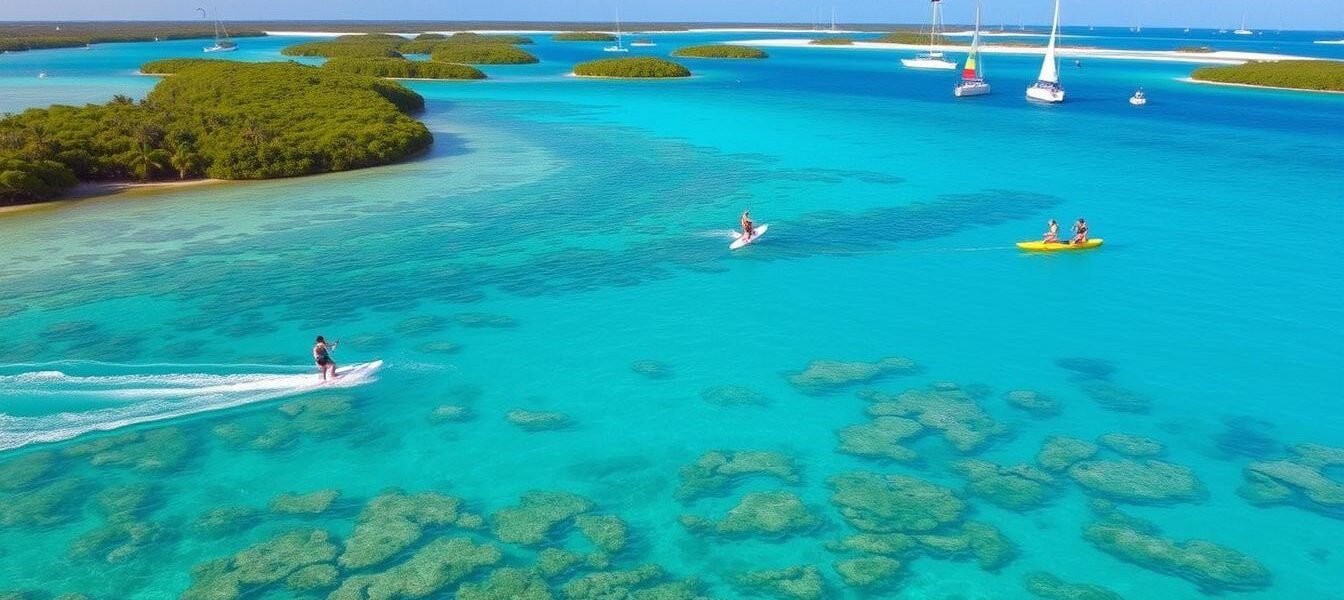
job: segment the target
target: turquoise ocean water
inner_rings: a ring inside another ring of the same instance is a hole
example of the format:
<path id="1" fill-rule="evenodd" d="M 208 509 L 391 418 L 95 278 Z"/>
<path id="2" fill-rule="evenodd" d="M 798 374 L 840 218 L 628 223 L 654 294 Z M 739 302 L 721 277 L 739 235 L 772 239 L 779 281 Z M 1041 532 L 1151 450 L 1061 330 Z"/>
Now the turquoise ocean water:
<path id="1" fill-rule="evenodd" d="M 901 52 L 773 47 L 768 61 L 687 61 L 695 78 L 660 82 L 588 81 L 566 76 L 573 63 L 602 56 L 599 44 L 561 44 L 537 35 L 538 65 L 487 68 L 488 82 L 414 82 L 436 141 L 430 155 L 401 165 L 318 177 L 135 193 L 0 215 L 0 550 L 0 591 L 81 592 L 95 598 L 175 598 L 190 586 L 192 566 L 230 555 L 296 527 L 320 527 L 343 544 L 365 504 L 386 489 L 451 494 L 488 519 L 530 490 L 575 492 L 629 523 L 630 545 L 611 556 L 611 570 L 657 563 L 673 578 L 697 577 L 716 599 L 751 595 L 731 579 L 745 570 L 817 565 L 830 598 L 1019 598 L 1030 571 L 1107 586 L 1127 598 L 1337 598 L 1344 594 L 1344 512 L 1304 497 L 1260 507 L 1239 495 L 1249 463 L 1282 459 L 1298 443 L 1344 447 L 1339 376 L 1344 359 L 1344 252 L 1333 229 L 1344 217 L 1344 97 L 1183 84 L 1190 64 L 1090 59 L 1061 71 L 1070 99 L 1060 106 L 1032 106 L 1021 98 L 1039 57 L 985 56 L 993 96 L 954 101 L 951 74 L 902 70 Z M 1151 521 L 1169 541 L 1207 540 L 1260 562 L 1270 578 L 1242 589 L 1192 581 L 1188 570 L 1122 560 L 1084 538 L 1096 492 L 1059 473 L 1042 505 L 1010 511 L 971 491 L 952 465 L 966 458 L 1027 465 L 1052 435 L 1090 440 L 1121 431 L 1162 442 L 1161 461 L 1190 469 L 1202 492 L 1174 504 L 1118 502 L 1125 514 Z M 867 589 L 845 584 L 832 563 L 859 555 L 827 547 L 856 531 L 832 502 L 831 476 L 858 471 L 910 475 L 953 490 L 967 503 L 963 518 L 996 526 L 1015 548 L 1013 560 L 989 569 L 963 556 L 912 555 L 892 582 Z M 0 55 L 0 111 L 145 94 L 156 80 L 134 73 L 148 59 L 199 54 L 199 40 Z M 960 453 L 934 429 L 908 444 L 920 461 L 885 461 L 839 452 L 837 431 L 870 421 L 861 390 L 895 393 L 955 382 L 984 413 L 978 426 L 1002 431 L 976 449 Z M 749 476 L 711 497 L 678 500 L 679 470 L 710 450 L 770 450 L 796 460 L 797 481 Z M 775 490 L 796 493 L 817 524 L 786 535 L 715 535 L 681 525 L 681 514 L 719 519 L 746 494 Z M 819 360 L 872 362 L 897 355 L 916 362 L 918 370 L 816 390 L 792 385 L 788 376 Z M 1046 256 L 1018 253 L 1011 242 L 1036 237 L 1051 217 L 1066 225 L 1084 216 L 1107 245 L 1095 252 Z M 340 340 L 338 363 L 386 362 L 374 379 L 314 391 L 307 345 L 317 333 Z M 1269 33 L 1244 42 L 1206 32 L 1195 38 L 1220 48 L 1344 57 L 1344 47 L 1311 44 L 1343 34 Z M 538 547 L 494 541 L 488 531 L 433 530 L 383 565 L 339 574 L 379 573 L 440 535 L 462 535 L 503 549 L 502 565 L 531 565 Z M 322 514 L 296 517 L 266 510 L 275 495 L 335 488 L 341 496 Z M 1139 49 L 1188 45 L 1174 30 L 1141 36 L 1115 30 L 1091 34 L 1088 45 Z M 739 212 L 747 207 L 771 231 L 760 243 L 733 254 L 726 249 Z M 1034 416 L 1007 403 L 1005 393 L 1025 388 L 1058 400 L 1057 416 Z M 568 428 L 532 432 L 505 419 L 515 409 L 564 413 Z M 655 34 L 657 56 L 689 43 L 787 34 Z M 236 60 L 274 60 L 294 38 L 243 39 Z M 203 531 L 198 519 L 221 506 L 255 510 L 225 533 Z M 241 588 L 247 598 L 325 597 L 330 588 L 300 593 L 275 583 Z M 541 545 L 589 550 L 562 521 Z M 146 499 L 130 516 L 100 506 L 131 489 Z M 1344 466 L 1314 470 L 1323 489 L 1344 487 Z M 466 420 L 434 419 L 442 405 L 465 407 Z M 705 391 L 730 384 L 738 389 L 735 404 Z M 1125 99 L 1142 85 L 1152 102 L 1135 109 Z M 1147 409 L 1114 410 L 1115 399 L 1148 401 Z M 588 570 L 553 578 L 554 590 Z"/>

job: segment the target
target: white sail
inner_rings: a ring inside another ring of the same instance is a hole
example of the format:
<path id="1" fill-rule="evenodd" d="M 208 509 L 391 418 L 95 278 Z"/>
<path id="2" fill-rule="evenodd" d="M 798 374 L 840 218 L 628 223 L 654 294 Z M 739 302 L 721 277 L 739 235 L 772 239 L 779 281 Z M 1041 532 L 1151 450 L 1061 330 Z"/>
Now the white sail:
<path id="1" fill-rule="evenodd" d="M 1038 80 L 1053 83 L 1059 83 L 1058 65 L 1055 51 L 1059 23 L 1060 7 L 1059 0 L 1056 0 L 1055 4 L 1052 28 L 1046 52 L 1039 75 Z"/>

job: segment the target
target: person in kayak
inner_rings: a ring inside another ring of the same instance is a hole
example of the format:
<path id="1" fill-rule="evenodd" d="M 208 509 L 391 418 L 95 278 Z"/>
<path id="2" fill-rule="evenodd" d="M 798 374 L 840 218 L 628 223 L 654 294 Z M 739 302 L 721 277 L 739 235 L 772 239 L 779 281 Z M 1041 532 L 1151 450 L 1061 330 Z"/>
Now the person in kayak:
<path id="1" fill-rule="evenodd" d="M 1088 226 L 1083 218 L 1079 218 L 1073 227 L 1074 236 L 1071 243 L 1078 244 L 1082 244 L 1088 242 Z"/>
<path id="2" fill-rule="evenodd" d="M 320 376 L 323 381 L 336 378 L 336 365 L 330 356 L 330 351 L 334 350 L 338 343 L 333 343 L 329 344 L 325 341 L 324 337 L 320 335 L 316 337 L 315 344 L 312 350 L 314 360 L 320 371 Z"/>
<path id="3" fill-rule="evenodd" d="M 751 219 L 749 209 L 741 215 L 740 221 L 743 237 L 750 239 L 755 234 L 754 229 L 753 222 Z"/>
<path id="4" fill-rule="evenodd" d="M 1043 243 L 1059 243 L 1058 234 L 1059 227 L 1056 220 L 1052 219 L 1048 221 L 1048 230 L 1044 233 Z"/>

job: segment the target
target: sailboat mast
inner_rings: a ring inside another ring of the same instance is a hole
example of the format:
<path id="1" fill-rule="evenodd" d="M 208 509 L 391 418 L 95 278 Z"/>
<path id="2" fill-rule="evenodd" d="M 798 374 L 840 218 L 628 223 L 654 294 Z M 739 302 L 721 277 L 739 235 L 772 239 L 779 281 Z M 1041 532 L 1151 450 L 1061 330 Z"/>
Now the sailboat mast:
<path id="1" fill-rule="evenodd" d="M 936 39 L 938 31 L 940 0 L 931 0 L 932 14 L 930 36 L 930 53 L 936 52 Z"/>
<path id="2" fill-rule="evenodd" d="M 969 61 L 971 64 L 972 69 L 968 69 L 972 78 L 980 78 L 980 70 L 978 58 L 978 50 L 980 42 L 980 12 L 981 8 L 978 0 L 976 4 L 974 29 Z"/>

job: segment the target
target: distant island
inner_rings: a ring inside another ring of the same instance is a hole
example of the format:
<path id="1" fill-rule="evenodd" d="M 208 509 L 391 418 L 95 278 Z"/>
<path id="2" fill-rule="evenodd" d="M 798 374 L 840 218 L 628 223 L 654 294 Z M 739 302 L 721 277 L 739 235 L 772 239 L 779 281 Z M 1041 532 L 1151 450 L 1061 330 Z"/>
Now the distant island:
<path id="1" fill-rule="evenodd" d="M 393 81 L 293 63 L 246 63 L 218 60 L 191 59 L 150 63 L 147 70 L 175 74 L 158 83 L 142 102 L 121 95 L 106 104 L 32 109 L 0 119 L 0 204 L 19 204 L 56 198 L 80 182 L 147 182 L 196 179 L 267 179 L 355 169 L 397 162 L 425 151 L 434 141 L 426 126 L 409 115 L 424 109 L 423 97 Z"/>
<path id="2" fill-rule="evenodd" d="M 552 41 L 579 42 L 611 42 L 617 39 L 615 35 L 604 33 L 579 31 L 581 32 L 568 32 L 553 34 Z"/>
<path id="3" fill-rule="evenodd" d="M 680 48 L 672 52 L 672 56 L 683 57 L 729 59 L 761 59 L 768 58 L 768 54 L 762 50 L 753 47 L 722 44 L 700 45 Z"/>
<path id="4" fill-rule="evenodd" d="M 1344 62 L 1324 60 L 1284 60 L 1276 61 L 1250 62 L 1238 65 L 1201 67 L 1192 73 L 1191 79 L 1204 82 L 1315 91 L 1344 92 Z"/>
<path id="5" fill-rule="evenodd" d="M 400 79 L 469 80 L 487 79 L 486 73 L 472 66 L 435 60 L 425 61 L 414 61 L 403 58 L 377 58 L 339 57 L 329 59 L 322 65 L 322 69 L 376 77 Z"/>
<path id="6" fill-rule="evenodd" d="M 33 23 L 13 23 L 0 25 L 0 52 L 15 52 L 31 50 L 84 47 L 94 44 L 128 42 L 148 42 L 164 40 L 207 39 L 214 37 L 213 27 L 197 22 L 189 23 L 73 23 L 57 25 Z M 260 37 L 267 35 L 262 31 L 250 29 L 230 30 L 229 35 L 235 38 Z"/>
<path id="7" fill-rule="evenodd" d="M 903 44 L 929 46 L 931 39 L 930 34 L 916 31 L 892 31 L 881 36 L 871 41 L 878 43 Z M 933 44 L 948 46 L 960 46 L 969 45 L 968 42 L 950 38 L 944 35 L 937 35 L 932 38 Z"/>
<path id="8" fill-rule="evenodd" d="M 396 49 L 403 54 L 431 54 L 434 49 L 445 43 L 492 43 L 514 45 L 530 45 L 534 43 L 532 39 L 524 36 L 504 34 L 481 34 L 469 32 L 458 32 L 450 36 L 436 33 L 421 33 L 411 41 L 400 44 Z"/>
<path id="9" fill-rule="evenodd" d="M 464 64 L 445 63 L 436 61 L 413 61 L 403 58 L 365 57 L 336 57 L 328 60 L 320 66 L 324 69 L 367 76 L 397 79 L 454 79 L 469 80 L 486 79 L 486 74 L 475 68 Z M 141 66 L 140 72 L 144 74 L 157 75 L 175 74 L 185 68 L 203 64 L 229 62 L 218 59 L 196 58 L 178 58 L 152 61 Z"/>
<path id="10" fill-rule="evenodd" d="M 433 49 L 431 55 L 434 61 L 453 63 L 494 65 L 513 64 L 530 64 L 540 62 L 534 55 L 511 45 L 496 43 L 446 43 Z"/>
<path id="11" fill-rule="evenodd" d="M 852 38 L 840 37 L 830 37 L 828 38 L 824 38 L 814 39 L 808 42 L 811 45 L 834 46 L 849 45 L 853 45 L 854 41 Z"/>
<path id="12" fill-rule="evenodd" d="M 535 56 L 513 45 L 531 43 L 531 39 L 518 36 L 492 36 L 460 32 L 451 36 L 436 34 L 423 34 L 412 40 L 389 34 L 363 34 L 345 35 L 329 40 L 302 43 L 286 47 L 281 51 L 284 55 L 335 58 L 377 58 L 400 59 L 406 54 L 430 54 L 437 62 L 468 64 L 529 64 L 539 62 Z"/>
<path id="13" fill-rule="evenodd" d="M 574 74 L 583 77 L 627 78 L 671 78 L 688 77 L 692 74 L 686 67 L 675 62 L 651 57 L 623 57 L 625 58 L 602 59 L 579 64 L 574 69 Z"/>

